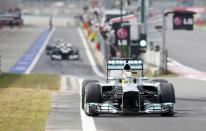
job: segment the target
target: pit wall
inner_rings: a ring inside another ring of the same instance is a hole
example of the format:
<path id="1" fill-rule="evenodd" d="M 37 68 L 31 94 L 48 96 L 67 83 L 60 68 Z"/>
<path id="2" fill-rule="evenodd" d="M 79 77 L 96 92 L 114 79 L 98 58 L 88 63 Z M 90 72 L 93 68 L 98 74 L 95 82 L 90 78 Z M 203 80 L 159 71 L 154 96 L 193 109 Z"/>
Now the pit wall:
<path id="1" fill-rule="evenodd" d="M 49 27 L 50 23 L 50 21 L 51 17 L 49 16 L 42 16 L 24 15 L 23 17 L 24 25 L 31 26 L 42 26 L 46 27 L 45 26 Z M 75 19 L 67 17 L 52 17 L 52 23 L 54 27 L 59 27 L 74 26 L 76 22 L 75 23 Z"/>
<path id="2" fill-rule="evenodd" d="M 90 26 L 86 23 L 82 23 L 82 28 L 85 36 L 89 45 L 89 46 L 93 53 L 95 58 L 97 61 L 97 62 L 101 68 L 105 71 L 106 56 L 107 52 L 106 47 L 107 46 L 105 41 L 103 37 L 101 35 L 99 31 L 95 29 L 91 26 Z"/>

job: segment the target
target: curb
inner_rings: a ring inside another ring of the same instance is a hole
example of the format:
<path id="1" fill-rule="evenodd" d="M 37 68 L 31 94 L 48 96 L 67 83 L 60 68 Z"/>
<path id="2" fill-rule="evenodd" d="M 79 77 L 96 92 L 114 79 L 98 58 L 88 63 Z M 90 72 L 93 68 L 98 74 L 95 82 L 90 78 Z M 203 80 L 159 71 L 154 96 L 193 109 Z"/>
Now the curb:
<path id="1" fill-rule="evenodd" d="M 200 71 L 196 69 L 186 66 L 175 60 L 171 58 L 170 58 L 167 60 L 171 62 L 168 63 L 168 69 L 169 71 L 181 76 L 188 78 L 199 80 L 201 80 L 206 81 L 206 72 Z"/>

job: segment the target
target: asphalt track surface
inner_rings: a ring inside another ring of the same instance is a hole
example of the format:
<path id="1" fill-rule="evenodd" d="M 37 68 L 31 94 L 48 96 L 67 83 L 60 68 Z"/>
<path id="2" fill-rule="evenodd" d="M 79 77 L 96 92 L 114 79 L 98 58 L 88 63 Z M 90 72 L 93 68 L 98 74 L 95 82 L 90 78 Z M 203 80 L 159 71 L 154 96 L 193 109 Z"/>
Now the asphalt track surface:
<path id="1" fill-rule="evenodd" d="M 206 29 L 198 29 L 196 28 L 192 31 L 176 31 L 169 29 L 167 32 L 167 45 L 169 52 L 169 57 L 170 57 L 176 60 L 182 64 L 195 69 L 206 72 L 206 60 L 205 62 L 206 54 L 206 45 L 205 43 L 206 39 L 205 35 Z"/>
<path id="2" fill-rule="evenodd" d="M 175 85 L 177 101 L 177 105 L 176 108 L 178 113 L 173 117 L 162 117 L 159 115 L 137 115 L 133 116 L 129 115 L 102 115 L 93 118 L 95 124 L 96 130 L 101 131 L 126 131 L 175 131 L 205 131 L 206 127 L 206 82 L 197 80 L 193 80 L 184 78 L 166 78 L 170 81 Z M 88 78 L 99 79 L 94 73 L 90 65 L 87 57 L 80 37 L 76 28 L 72 27 L 66 28 L 58 28 L 52 37 L 49 43 L 51 44 L 55 39 L 60 38 L 67 40 L 72 43 L 74 47 L 78 48 L 80 50 L 80 54 L 81 60 L 77 61 L 52 61 L 49 56 L 44 53 L 43 54 L 34 68 L 32 72 L 35 73 L 54 73 L 62 75 L 69 75 L 66 80 L 66 86 L 65 91 L 53 95 L 52 106 L 51 112 L 46 126 L 46 131 L 54 131 L 73 130 L 77 131 L 82 130 L 81 122 L 80 109 L 80 105 L 79 107 L 80 99 L 79 90 L 80 88 L 77 81 L 74 77 L 86 79 Z"/>
<path id="3" fill-rule="evenodd" d="M 2 29 L 0 29 L 0 46 L 1 64 L 1 70 L 4 72 L 8 72 L 12 67 L 18 60 L 23 54 L 32 44 L 39 35 L 43 30 L 45 28 L 37 27 L 32 27 L 24 26 L 21 28 L 10 28 L 6 27 Z"/>
<path id="4" fill-rule="evenodd" d="M 94 72 L 93 72 L 83 46 L 82 43 L 82 41 L 76 27 L 70 27 L 66 28 L 57 28 L 49 42 L 49 44 L 53 44 L 53 42 L 57 39 L 61 39 L 66 41 L 72 44 L 73 48 L 79 49 L 80 56 L 80 60 L 76 61 L 77 60 L 62 60 L 60 61 L 56 60 L 52 61 L 50 57 L 51 56 L 46 55 L 46 52 L 43 52 L 43 54 L 36 65 L 32 71 L 32 72 L 43 73 L 50 73 L 62 75 L 70 75 L 78 77 L 83 77 L 85 78 L 95 76 Z"/>

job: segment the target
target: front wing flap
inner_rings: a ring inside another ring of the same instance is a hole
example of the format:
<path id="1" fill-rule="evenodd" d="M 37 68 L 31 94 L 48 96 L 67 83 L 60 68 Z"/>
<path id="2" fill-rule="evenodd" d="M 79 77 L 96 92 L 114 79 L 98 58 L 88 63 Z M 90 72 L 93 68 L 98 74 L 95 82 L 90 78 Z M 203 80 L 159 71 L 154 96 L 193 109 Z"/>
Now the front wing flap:
<path id="1" fill-rule="evenodd" d="M 143 111 L 136 111 L 130 112 L 132 111 L 126 112 L 123 111 L 119 108 L 118 108 L 112 104 L 108 103 L 87 103 L 86 106 L 86 110 L 85 110 L 87 114 L 93 113 L 94 114 L 125 114 L 129 113 L 140 114 L 156 114 L 161 113 L 174 112 L 175 114 L 175 103 L 145 103 L 145 110 Z"/>

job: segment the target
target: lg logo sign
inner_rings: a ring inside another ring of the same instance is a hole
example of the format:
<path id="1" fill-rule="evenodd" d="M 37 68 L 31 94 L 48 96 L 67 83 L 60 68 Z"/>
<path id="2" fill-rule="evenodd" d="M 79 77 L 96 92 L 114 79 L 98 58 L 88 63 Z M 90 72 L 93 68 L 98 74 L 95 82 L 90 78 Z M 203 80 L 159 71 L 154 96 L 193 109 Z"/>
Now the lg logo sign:
<path id="1" fill-rule="evenodd" d="M 194 25 L 193 15 L 192 13 L 188 13 L 182 12 L 184 13 L 180 12 L 176 12 L 178 13 L 174 13 L 173 20 L 173 29 L 178 29 L 189 30 L 193 30 L 193 23 Z"/>
<path id="2" fill-rule="evenodd" d="M 183 19 L 183 24 L 188 25 L 193 25 L 193 19 L 191 18 L 185 19 L 187 18 Z"/>
<path id="3" fill-rule="evenodd" d="M 123 28 L 118 29 L 117 34 L 118 38 L 121 39 L 126 39 L 128 36 L 128 30 L 127 29 L 122 27 Z"/>
<path id="4" fill-rule="evenodd" d="M 126 40 L 129 34 L 128 35 L 128 30 L 127 29 L 122 27 L 123 28 L 118 29 L 117 33 L 118 39 L 119 37 L 118 44 L 120 46 L 124 46 L 128 45 L 128 44 L 127 40 Z"/>
<path id="5" fill-rule="evenodd" d="M 178 26 L 182 25 L 182 21 L 180 17 L 176 17 L 175 19 L 174 17 L 174 24 Z"/>
<path id="6" fill-rule="evenodd" d="M 128 45 L 130 40 L 129 27 L 119 27 L 116 32 L 116 41 L 118 46 L 124 46 Z"/>
<path id="7" fill-rule="evenodd" d="M 192 18 L 188 18 L 187 20 L 187 18 L 181 19 L 180 17 L 176 17 L 175 19 L 174 17 L 174 24 L 178 26 L 183 25 L 181 24 L 186 25 L 193 25 L 193 19 Z"/>

